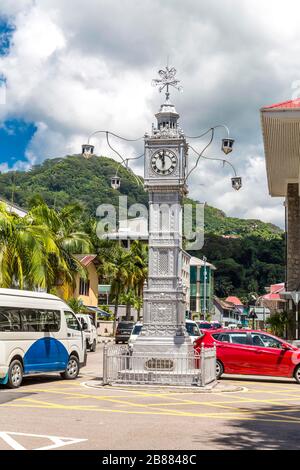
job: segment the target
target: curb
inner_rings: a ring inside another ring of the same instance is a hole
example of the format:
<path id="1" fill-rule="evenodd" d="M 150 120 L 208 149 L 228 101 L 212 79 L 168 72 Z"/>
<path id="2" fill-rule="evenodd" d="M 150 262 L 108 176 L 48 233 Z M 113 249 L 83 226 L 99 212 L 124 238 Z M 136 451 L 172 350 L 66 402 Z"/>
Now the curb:
<path id="1" fill-rule="evenodd" d="M 135 384 L 124 384 L 112 383 L 104 386 L 102 380 L 90 380 L 82 383 L 80 384 L 88 388 L 96 388 L 103 390 L 108 388 L 130 390 L 148 390 L 160 392 L 195 393 L 195 394 L 202 393 L 225 393 L 245 391 L 248 390 L 244 387 L 240 386 L 227 385 L 218 382 L 208 385 L 204 387 L 188 386 L 171 386 L 165 385 L 159 386 L 155 385 Z"/>

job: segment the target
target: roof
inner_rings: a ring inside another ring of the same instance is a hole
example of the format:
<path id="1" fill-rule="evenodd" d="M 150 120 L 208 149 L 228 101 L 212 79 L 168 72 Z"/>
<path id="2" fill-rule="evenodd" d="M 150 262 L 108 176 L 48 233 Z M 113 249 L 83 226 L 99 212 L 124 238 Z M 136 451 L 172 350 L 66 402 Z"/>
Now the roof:
<path id="1" fill-rule="evenodd" d="M 277 283 L 279 284 L 274 284 L 270 286 L 270 293 L 277 293 L 281 292 L 285 290 L 285 283 Z"/>
<path id="2" fill-rule="evenodd" d="M 46 299 L 50 300 L 63 301 L 62 299 L 54 295 L 50 294 L 46 293 L 48 292 L 31 291 L 15 289 L 12 289 L 0 288 L 0 295 L 20 297 L 35 298 Z"/>
<path id="3" fill-rule="evenodd" d="M 261 108 L 261 119 L 268 183 L 269 192 L 271 196 L 280 197 L 286 196 L 288 183 L 293 183 L 298 182 L 299 176 L 300 152 L 299 154 L 300 142 L 300 99 L 291 100 Z"/>
<path id="4" fill-rule="evenodd" d="M 86 267 L 97 258 L 97 255 L 93 254 L 77 254 L 75 255 L 74 255 L 76 259 L 78 259 L 82 265 Z"/>
<path id="5" fill-rule="evenodd" d="M 292 109 L 292 108 L 296 109 L 300 109 L 300 98 L 298 98 L 294 100 L 289 100 L 282 102 L 278 103 L 263 107 L 262 109 L 269 109 L 267 110 L 274 109 Z"/>
<path id="6" fill-rule="evenodd" d="M 202 259 L 195 257 L 192 256 L 190 260 L 190 266 L 204 266 L 205 263 L 204 262 Z M 206 262 L 206 266 L 210 267 L 211 269 L 216 270 L 216 267 L 212 264 L 208 262 Z"/>
<path id="7" fill-rule="evenodd" d="M 279 301 L 284 302 L 286 301 L 281 298 L 279 293 L 268 293 L 270 294 L 263 295 L 261 298 L 264 300 Z"/>
<path id="8" fill-rule="evenodd" d="M 232 303 L 236 306 L 242 306 L 243 304 L 239 298 L 234 296 L 230 296 L 226 298 L 225 301 L 228 302 Z"/>
<path id="9" fill-rule="evenodd" d="M 214 302 L 220 305 L 223 310 L 233 310 L 235 309 L 235 305 L 231 302 L 226 301 L 221 299 L 216 296 L 214 296 Z"/>

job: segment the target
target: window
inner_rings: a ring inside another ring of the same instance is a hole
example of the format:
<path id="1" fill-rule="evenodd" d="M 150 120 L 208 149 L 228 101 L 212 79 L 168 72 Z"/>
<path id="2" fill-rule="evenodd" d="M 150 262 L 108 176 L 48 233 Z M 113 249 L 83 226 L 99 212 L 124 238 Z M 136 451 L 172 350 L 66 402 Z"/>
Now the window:
<path id="1" fill-rule="evenodd" d="M 142 329 L 142 325 L 135 325 L 135 326 L 132 333 L 134 335 L 139 335 Z"/>
<path id="2" fill-rule="evenodd" d="M 212 337 L 217 340 L 221 340 L 219 339 L 220 335 L 219 333 L 217 334 L 213 334 Z"/>
<path id="3" fill-rule="evenodd" d="M 0 331 L 5 332 L 16 332 L 21 331 L 21 325 L 20 316 L 18 310 L 11 308 L 2 308 L 4 307 L 0 308 Z"/>
<path id="4" fill-rule="evenodd" d="M 75 330 L 81 330 L 81 328 L 80 324 L 75 316 L 72 312 L 66 311 L 64 312 L 65 316 L 68 329 L 69 328 Z"/>
<path id="5" fill-rule="evenodd" d="M 220 334 L 218 338 L 218 341 L 225 342 L 230 342 L 230 339 L 229 334 L 225 333 L 227 334 Z"/>
<path id="6" fill-rule="evenodd" d="M 282 343 L 278 340 L 272 337 L 265 334 L 256 333 L 252 333 L 251 335 L 252 337 L 252 341 L 253 345 L 257 346 L 273 348 L 282 348 Z"/>
<path id="7" fill-rule="evenodd" d="M 60 329 L 60 311 L 37 309 L 7 307 L 0 307 L 0 331 L 21 332 L 58 332 Z"/>
<path id="8" fill-rule="evenodd" d="M 90 281 L 89 280 L 85 280 L 81 278 L 80 277 L 79 291 L 79 295 L 89 296 Z"/>
<path id="9" fill-rule="evenodd" d="M 230 335 L 231 343 L 236 344 L 247 344 L 247 333 L 231 333 Z"/>
<path id="10" fill-rule="evenodd" d="M 199 328 L 198 328 L 197 324 L 193 323 L 186 322 L 186 329 L 189 335 L 192 336 L 200 336 Z"/>

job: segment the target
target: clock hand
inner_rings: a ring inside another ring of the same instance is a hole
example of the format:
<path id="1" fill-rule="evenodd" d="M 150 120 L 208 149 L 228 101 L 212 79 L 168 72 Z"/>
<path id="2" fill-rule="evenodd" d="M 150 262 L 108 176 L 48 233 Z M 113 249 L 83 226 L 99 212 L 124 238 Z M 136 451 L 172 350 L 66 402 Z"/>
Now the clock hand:
<path id="1" fill-rule="evenodd" d="M 163 149 L 162 160 L 162 165 L 164 168 L 165 164 L 165 152 Z"/>

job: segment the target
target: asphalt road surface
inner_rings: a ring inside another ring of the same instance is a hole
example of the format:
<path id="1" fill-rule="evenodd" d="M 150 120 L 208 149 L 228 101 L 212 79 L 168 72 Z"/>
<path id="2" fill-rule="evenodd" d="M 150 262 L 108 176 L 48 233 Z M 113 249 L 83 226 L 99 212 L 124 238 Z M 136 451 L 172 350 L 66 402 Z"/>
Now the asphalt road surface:
<path id="1" fill-rule="evenodd" d="M 101 376 L 102 346 L 99 345 L 98 352 L 88 354 L 88 363 L 76 381 L 62 381 L 58 375 L 53 375 L 25 378 L 23 387 L 13 391 L 0 387 L 0 449 L 111 449 L 144 449 L 148 450 L 173 449 L 300 449 L 300 386 L 291 380 L 279 379 L 252 379 L 240 377 L 222 379 L 222 383 L 237 385 L 243 389 L 233 392 L 218 392 L 206 393 L 169 391 L 165 389 L 148 389 L 144 387 L 125 389 L 114 387 L 95 388 L 86 384 Z"/>

